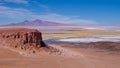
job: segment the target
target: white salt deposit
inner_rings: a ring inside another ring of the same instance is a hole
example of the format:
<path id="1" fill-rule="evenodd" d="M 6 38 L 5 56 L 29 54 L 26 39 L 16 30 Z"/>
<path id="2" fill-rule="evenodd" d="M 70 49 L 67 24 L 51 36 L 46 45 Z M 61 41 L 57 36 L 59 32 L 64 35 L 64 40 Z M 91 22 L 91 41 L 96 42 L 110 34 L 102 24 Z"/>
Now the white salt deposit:
<path id="1" fill-rule="evenodd" d="M 105 41 L 111 41 L 116 42 L 120 41 L 120 35 L 104 35 L 102 36 L 95 36 L 83 38 L 71 38 L 59 39 L 56 41 L 65 42 L 72 42 L 77 43 L 81 42 L 85 43 L 92 42 Z"/>

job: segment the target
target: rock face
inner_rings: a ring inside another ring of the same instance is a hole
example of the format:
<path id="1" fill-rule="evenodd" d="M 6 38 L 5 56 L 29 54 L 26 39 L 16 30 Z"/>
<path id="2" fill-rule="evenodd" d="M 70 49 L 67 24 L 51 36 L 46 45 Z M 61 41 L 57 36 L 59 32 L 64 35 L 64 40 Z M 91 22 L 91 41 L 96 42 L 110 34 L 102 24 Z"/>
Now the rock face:
<path id="1" fill-rule="evenodd" d="M 23 49 L 37 48 L 44 47 L 46 46 L 42 40 L 42 36 L 41 32 L 38 31 L 33 29 L 21 28 L 1 28 L 0 31 L 0 43 L 1 45 L 5 45 L 6 47 L 6 45 L 11 47 Z"/>

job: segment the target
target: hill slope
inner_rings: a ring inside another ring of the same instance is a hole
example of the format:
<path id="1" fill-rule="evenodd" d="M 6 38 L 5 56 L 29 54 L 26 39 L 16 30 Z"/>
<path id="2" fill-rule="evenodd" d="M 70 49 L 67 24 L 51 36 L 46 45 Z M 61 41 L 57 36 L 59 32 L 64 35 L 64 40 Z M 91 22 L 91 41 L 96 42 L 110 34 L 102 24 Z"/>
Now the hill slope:
<path id="1" fill-rule="evenodd" d="M 57 23 L 55 22 L 45 21 L 37 19 L 33 21 L 27 21 L 27 20 L 23 22 L 18 23 L 14 23 L 6 25 L 3 26 L 64 26 L 66 24 Z"/>

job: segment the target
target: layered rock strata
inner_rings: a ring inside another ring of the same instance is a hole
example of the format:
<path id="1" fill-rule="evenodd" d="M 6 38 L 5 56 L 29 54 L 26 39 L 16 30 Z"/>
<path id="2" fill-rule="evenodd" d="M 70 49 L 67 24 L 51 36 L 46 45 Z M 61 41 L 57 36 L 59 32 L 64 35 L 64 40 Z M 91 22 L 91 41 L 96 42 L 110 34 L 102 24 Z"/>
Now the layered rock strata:
<path id="1" fill-rule="evenodd" d="M 34 29 L 20 28 L 1 28 L 0 31 L 0 44 L 2 45 L 9 46 L 14 48 L 18 48 L 26 50 L 27 49 L 33 49 L 42 47 L 46 47 L 46 46 L 42 40 L 42 35 L 40 31 L 39 33 L 39 31 Z"/>

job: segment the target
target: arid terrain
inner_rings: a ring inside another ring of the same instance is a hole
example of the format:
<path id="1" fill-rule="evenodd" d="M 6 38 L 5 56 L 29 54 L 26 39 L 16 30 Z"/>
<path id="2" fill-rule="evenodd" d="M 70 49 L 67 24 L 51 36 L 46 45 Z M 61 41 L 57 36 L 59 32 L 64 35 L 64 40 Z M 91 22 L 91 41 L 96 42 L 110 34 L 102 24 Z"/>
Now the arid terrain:
<path id="1" fill-rule="evenodd" d="M 33 52 L 34 48 L 31 50 L 33 53 L 29 53 L 29 48 L 27 51 L 23 49 L 16 48 L 10 47 L 7 45 L 10 43 L 14 45 L 16 44 L 15 42 L 14 44 L 13 40 L 16 41 L 16 37 L 15 39 L 10 39 L 4 42 L 7 42 L 5 45 L 0 44 L 0 68 L 120 68 L 120 42 L 93 42 L 84 44 L 66 43 L 55 43 L 49 44 L 51 43 L 45 43 L 48 47 L 52 47 L 51 48 L 43 47 L 39 49 L 39 48 L 34 52 Z M 76 37 L 83 37 L 97 35 L 116 35 L 120 34 L 120 31 L 102 30 L 86 30 L 76 28 L 72 28 L 70 27 L 64 28 L 65 30 L 65 32 L 60 32 L 64 30 L 60 29 L 56 29 L 56 31 L 51 28 L 52 29 L 50 29 L 42 30 L 41 26 L 39 29 L 38 27 L 34 29 L 36 29 L 42 32 L 43 39 L 56 38 Z M 29 44 L 33 45 L 30 43 L 37 43 L 34 41 L 30 41 L 25 44 L 21 43 L 17 40 L 18 45 L 20 44 L 28 46 Z M 28 33 L 28 37 L 32 36 L 33 39 L 36 40 L 34 36 L 33 35 L 29 35 L 29 33 Z M 23 34 L 29 32 L 29 31 L 26 31 L 21 35 L 24 36 Z M 41 39 L 37 39 L 40 41 L 42 40 L 42 37 Z M 7 35 L 9 35 L 9 32 L 7 32 Z M 24 38 L 22 37 L 21 37 L 20 40 Z M 4 40 L 2 39 L 1 41 L 3 42 Z M 12 41 L 12 42 L 9 42 L 10 40 Z M 20 33 L 22 31 L 21 29 Z M 41 45 L 41 44 L 42 43 L 38 44 Z M 30 48 L 30 47 L 31 46 L 27 47 Z M 41 37 L 40 35 L 39 38 Z M 28 28 L 30 28 L 29 26 Z M 45 29 L 44 27 L 43 29 Z M 31 31 L 30 29 L 30 33 Z M 17 32 L 19 32 L 18 30 Z M 50 31 L 51 30 L 51 33 Z"/>
<path id="2" fill-rule="evenodd" d="M 120 18 L 120 0 L 0 0 L 0 68 L 120 68 Z"/>

